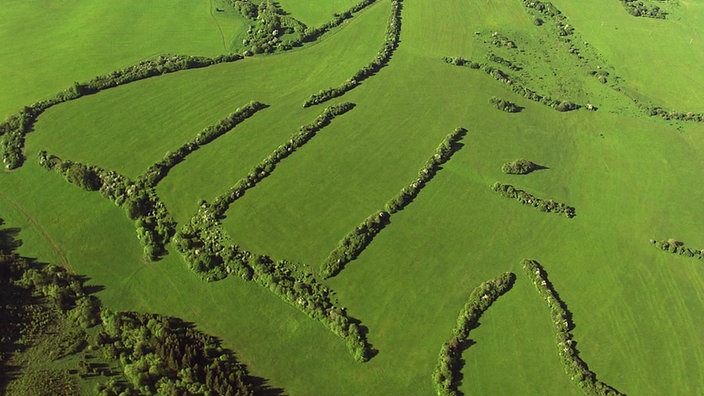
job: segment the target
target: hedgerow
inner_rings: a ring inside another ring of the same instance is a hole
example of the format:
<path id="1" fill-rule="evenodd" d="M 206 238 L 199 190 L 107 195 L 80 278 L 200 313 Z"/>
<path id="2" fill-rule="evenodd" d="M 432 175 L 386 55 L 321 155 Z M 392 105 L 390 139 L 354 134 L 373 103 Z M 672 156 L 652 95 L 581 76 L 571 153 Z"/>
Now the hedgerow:
<path id="1" fill-rule="evenodd" d="M 114 171 L 108 171 L 99 167 L 87 165 L 60 158 L 45 151 L 41 151 L 38 156 L 39 165 L 48 170 L 52 170 L 64 176 L 67 181 L 87 191 L 99 191 L 103 197 L 111 200 L 118 206 L 122 207 L 129 219 L 134 221 L 138 238 L 143 246 L 145 257 L 151 260 L 156 260 L 167 253 L 165 246 L 174 234 L 176 224 L 153 188 L 138 182 L 134 182 Z"/>
<path id="2" fill-rule="evenodd" d="M 386 202 L 385 210 L 376 212 L 369 216 L 342 239 L 322 264 L 320 273 L 323 277 L 328 278 L 335 276 L 343 269 L 345 265 L 359 256 L 373 240 L 376 235 L 390 222 L 391 215 L 405 208 L 419 193 L 424 186 L 435 176 L 441 165 L 448 161 L 458 148 L 458 142 L 468 131 L 463 128 L 456 128 L 453 132 L 446 136 L 430 158 L 419 172 L 418 176 L 398 194 Z"/>
<path id="3" fill-rule="evenodd" d="M 660 19 L 666 19 L 667 13 L 658 6 L 644 3 L 644 1 L 640 0 L 620 0 L 622 4 L 630 15 L 637 17 L 646 17 Z"/>
<path id="4" fill-rule="evenodd" d="M 470 331 L 478 327 L 480 317 L 499 297 L 507 292 L 512 288 L 516 278 L 515 274 L 507 272 L 492 280 L 484 282 L 471 291 L 465 304 L 460 312 L 455 326 L 452 331 L 452 337 L 442 345 L 436 366 L 432 374 L 433 382 L 438 396 L 457 396 L 462 394 L 458 388 L 460 384 L 461 373 L 464 363 L 462 359 L 462 354 L 471 344 L 469 337 Z"/>
<path id="5" fill-rule="evenodd" d="M 340 25 L 347 20 L 353 18 L 355 13 L 357 13 L 376 2 L 376 0 L 363 0 L 344 12 L 335 14 L 332 20 L 318 27 L 314 28 L 309 27 L 305 29 L 301 36 L 301 41 L 306 42 L 314 41 L 318 38 L 332 29 Z"/>
<path id="6" fill-rule="evenodd" d="M 258 111 L 269 106 L 258 101 L 252 101 L 243 107 L 238 109 L 214 125 L 206 127 L 201 131 L 190 141 L 183 145 L 173 152 L 169 151 L 162 160 L 150 166 L 143 175 L 138 177 L 138 182 L 148 187 L 154 187 L 167 175 L 171 168 L 181 162 L 189 155 L 204 145 L 209 143 L 231 130 L 240 123 L 252 116 Z"/>
<path id="7" fill-rule="evenodd" d="M 52 106 L 98 92 L 102 90 L 155 76 L 193 68 L 200 68 L 220 63 L 236 61 L 243 58 L 239 55 L 222 55 L 215 58 L 173 55 L 161 55 L 141 62 L 135 65 L 103 75 L 98 76 L 85 83 L 76 83 L 72 86 L 58 93 L 54 97 L 40 101 L 25 107 L 16 114 L 12 115 L 0 125 L 0 153 L 7 169 L 14 169 L 20 167 L 24 160 L 22 152 L 24 147 L 25 135 L 31 131 L 38 116 Z"/>
<path id="8" fill-rule="evenodd" d="M 652 240 L 650 241 L 653 245 L 661 250 L 671 253 L 700 260 L 704 258 L 704 249 L 694 249 L 686 246 L 683 242 L 673 239 L 669 239 L 666 241 L 660 241 Z"/>
<path id="9" fill-rule="evenodd" d="M 341 96 L 361 83 L 361 82 L 374 74 L 387 64 L 398 45 L 401 31 L 401 20 L 402 0 L 391 0 L 392 8 L 386 31 L 384 43 L 371 63 L 361 69 L 338 87 L 331 88 L 324 90 L 312 95 L 304 102 L 303 107 L 307 107 L 325 102 L 333 98 Z"/>
<path id="10" fill-rule="evenodd" d="M 524 205 L 528 205 L 539 209 L 545 212 L 550 212 L 558 214 L 562 214 L 569 218 L 573 218 L 575 215 L 575 208 L 559 202 L 554 201 L 551 199 L 545 200 L 537 197 L 523 190 L 517 189 L 513 186 L 508 184 L 502 184 L 497 182 L 492 186 L 492 190 L 507 198 L 515 199 Z"/>
<path id="11" fill-rule="evenodd" d="M 542 297 L 549 308 L 556 337 L 559 355 L 564 368 L 570 379 L 576 383 L 587 395 L 607 395 L 614 396 L 623 394 L 609 385 L 598 380 L 596 374 L 589 370 L 588 366 L 580 357 L 571 331 L 574 327 L 572 320 L 572 315 L 568 310 L 566 305 L 554 288 L 542 266 L 535 260 L 523 259 L 522 266 L 527 276 L 533 283 L 538 293 Z"/>

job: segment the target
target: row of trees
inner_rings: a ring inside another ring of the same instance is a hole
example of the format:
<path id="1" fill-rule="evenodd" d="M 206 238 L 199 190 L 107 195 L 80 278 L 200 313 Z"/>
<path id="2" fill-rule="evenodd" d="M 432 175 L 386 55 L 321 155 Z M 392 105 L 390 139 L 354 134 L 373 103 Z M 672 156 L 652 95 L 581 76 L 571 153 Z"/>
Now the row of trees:
<path id="1" fill-rule="evenodd" d="M 588 395 L 623 395 L 618 390 L 598 380 L 596 374 L 590 370 L 585 362 L 580 357 L 571 331 L 574 327 L 572 320 L 572 315 L 568 310 L 566 305 L 552 285 L 544 268 L 535 260 L 523 259 L 522 266 L 527 276 L 533 283 L 538 293 L 542 297 L 549 308 L 556 337 L 558 349 L 562 364 L 570 378 Z"/>
<path id="2" fill-rule="evenodd" d="M 507 292 L 512 288 L 516 278 L 515 274 L 507 272 L 494 279 L 482 283 L 471 291 L 467 300 L 458 316 L 456 324 L 452 331 L 452 337 L 441 346 L 437 364 L 432 375 L 434 386 L 439 396 L 457 396 L 462 394 L 458 388 L 460 384 L 461 372 L 464 363 L 462 359 L 462 352 L 472 344 L 469 338 L 470 331 L 479 326 L 479 320 L 481 316 L 499 297 Z"/>
<path id="3" fill-rule="evenodd" d="M 209 143 L 226 133 L 248 118 L 252 116 L 258 111 L 267 107 L 267 105 L 256 101 L 252 101 L 242 108 L 238 108 L 232 113 L 214 125 L 208 126 L 201 131 L 190 141 L 183 145 L 173 152 L 168 152 L 162 160 L 150 166 L 145 173 L 138 178 L 138 183 L 148 187 L 154 187 L 167 175 L 171 168 L 181 162 L 189 155 L 204 145 Z"/>
<path id="4" fill-rule="evenodd" d="M 704 259 L 704 249 L 693 249 L 686 246 L 683 242 L 672 239 L 665 241 L 661 241 L 651 240 L 651 244 L 660 249 L 667 252 L 693 258 L 700 259 Z"/>
<path id="5" fill-rule="evenodd" d="M 154 189 L 139 182 L 135 183 L 116 172 L 67 160 L 63 160 L 56 156 L 49 154 L 45 151 L 41 151 L 38 156 L 38 162 L 43 168 L 54 171 L 64 176 L 67 181 L 89 191 L 99 191 L 103 197 L 111 200 L 118 206 L 122 207 L 129 219 L 134 221 L 138 238 L 143 246 L 145 257 L 151 260 L 155 260 L 167 253 L 165 246 L 174 234 L 176 224 L 163 203 L 158 197 Z"/>
<path id="6" fill-rule="evenodd" d="M 421 190 L 435 175 L 442 165 L 449 160 L 459 147 L 459 141 L 468 131 L 463 128 L 456 128 L 453 132 L 447 135 L 436 149 L 434 153 L 421 169 L 416 179 L 403 189 L 386 203 L 385 210 L 376 212 L 368 217 L 343 238 L 325 260 L 321 267 L 321 275 L 327 278 L 335 276 L 343 269 L 345 265 L 359 256 L 373 240 L 376 235 L 390 222 L 390 216 L 406 207 L 418 195 Z"/>
<path id="7" fill-rule="evenodd" d="M 460 57 L 443 57 L 444 62 L 457 66 L 462 66 L 477 70 L 481 69 L 495 79 L 511 87 L 514 92 L 521 95 L 527 99 L 540 103 L 561 112 L 564 112 L 578 109 L 583 106 L 569 101 L 565 101 L 541 95 L 523 86 L 515 81 L 507 74 L 501 70 L 487 64 L 483 65 L 481 63 L 473 61 Z"/>
<path id="8" fill-rule="evenodd" d="M 22 165 L 24 158 L 22 152 L 24 145 L 25 135 L 31 131 L 38 116 L 52 106 L 106 89 L 139 80 L 159 75 L 188 69 L 204 67 L 225 62 L 230 62 L 242 59 L 240 55 L 230 54 L 232 55 L 222 55 L 214 58 L 179 55 L 161 55 L 141 62 L 135 65 L 103 75 L 98 76 L 85 83 L 75 83 L 70 87 L 58 93 L 53 97 L 35 103 L 25 107 L 16 114 L 11 116 L 0 125 L 0 153 L 7 169 L 15 169 Z"/>
<path id="9" fill-rule="evenodd" d="M 363 0 L 344 12 L 335 14 L 332 20 L 316 28 L 306 28 L 301 36 L 301 41 L 306 42 L 314 41 L 318 38 L 332 29 L 340 25 L 347 20 L 353 18 L 355 13 L 357 13 L 376 2 L 376 0 Z"/>
<path id="10" fill-rule="evenodd" d="M 303 270 L 301 265 L 282 260 L 275 262 L 267 256 L 254 254 L 243 249 L 232 243 L 230 237 L 224 231 L 219 221 L 214 215 L 212 209 L 203 202 L 197 215 L 181 229 L 174 239 L 176 247 L 183 255 L 190 268 L 208 281 L 221 279 L 231 274 L 235 274 L 246 280 L 255 282 L 314 319 L 319 321 L 335 334 L 344 339 L 350 353 L 356 361 L 363 362 L 371 358 L 374 352 L 372 347 L 367 341 L 358 321 L 348 316 L 345 309 L 339 307 L 335 300 L 333 291 L 321 283 L 310 273 Z"/>
<path id="11" fill-rule="evenodd" d="M 564 215 L 569 218 L 573 218 L 575 215 L 575 208 L 559 202 L 554 201 L 551 199 L 545 200 L 537 197 L 523 190 L 517 189 L 511 185 L 497 182 L 492 186 L 492 190 L 507 198 L 514 199 L 523 204 L 537 208 L 544 212 L 550 212 Z"/>
<path id="12" fill-rule="evenodd" d="M 353 76 L 337 87 L 326 89 L 310 96 L 304 103 L 303 107 L 307 107 L 328 101 L 333 98 L 341 96 L 358 85 L 364 80 L 368 78 L 377 72 L 388 63 L 399 43 L 401 28 L 401 20 L 402 0 L 392 0 L 392 10 L 387 27 L 385 37 L 385 41 L 372 62 L 358 71 Z"/>
<path id="13" fill-rule="evenodd" d="M 661 9 L 657 6 L 653 6 L 646 4 L 641 0 L 621 0 L 621 2 L 629 14 L 638 17 L 647 17 L 659 19 L 665 19 L 668 13 Z"/>

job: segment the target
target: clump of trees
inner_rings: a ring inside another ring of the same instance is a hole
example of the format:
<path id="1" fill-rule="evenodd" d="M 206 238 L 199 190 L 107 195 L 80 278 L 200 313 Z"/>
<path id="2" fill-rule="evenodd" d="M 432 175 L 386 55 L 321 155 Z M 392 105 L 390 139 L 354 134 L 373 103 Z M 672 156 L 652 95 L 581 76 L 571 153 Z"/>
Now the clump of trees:
<path id="1" fill-rule="evenodd" d="M 306 30 L 306 25 L 286 13 L 277 2 L 273 2 L 269 0 L 258 2 L 247 0 L 230 0 L 231 4 L 240 14 L 255 23 L 249 27 L 246 36 L 242 43 L 245 49 L 244 54 L 248 55 L 274 52 L 278 50 L 287 50 L 302 43 L 298 37 Z M 283 36 L 293 33 L 296 38 L 284 40 Z"/>
<path id="2" fill-rule="evenodd" d="M 148 187 L 154 187 L 168 174 L 169 170 L 182 161 L 190 154 L 204 145 L 209 143 L 226 133 L 248 118 L 252 116 L 258 111 L 267 107 L 267 105 L 256 101 L 251 101 L 250 103 L 232 113 L 214 125 L 206 127 L 195 136 L 192 140 L 178 148 L 176 151 L 168 152 L 162 160 L 150 166 L 143 175 L 138 178 L 138 183 L 142 184 Z"/>
<path id="3" fill-rule="evenodd" d="M 470 331 L 479 326 L 479 320 L 482 314 L 502 295 L 509 291 L 515 282 L 516 275 L 507 271 L 495 279 L 484 282 L 471 291 L 465 304 L 460 312 L 455 326 L 452 331 L 452 337 L 442 345 L 437 364 L 432 375 L 434 386 L 439 396 L 457 396 L 462 394 L 458 388 L 460 384 L 461 372 L 464 363 L 462 359 L 462 352 L 472 344 L 469 338 Z"/>
<path id="4" fill-rule="evenodd" d="M 523 3 L 526 8 L 531 9 L 544 18 L 553 20 L 558 31 L 558 35 L 568 41 L 567 36 L 573 35 L 574 29 L 569 23 L 568 25 L 566 16 L 556 7 L 552 3 L 535 0 L 523 0 Z M 535 24 L 539 26 L 543 24 L 541 19 L 537 17 L 541 22 Z"/>
<path id="5" fill-rule="evenodd" d="M 496 108 L 502 111 L 512 113 L 516 113 L 521 111 L 523 108 L 514 103 L 494 96 L 494 97 L 490 98 L 489 103 L 493 104 Z"/>
<path id="6" fill-rule="evenodd" d="M 449 160 L 459 147 L 458 142 L 468 131 L 463 128 L 457 128 L 446 136 L 430 158 L 421 169 L 416 179 L 403 189 L 386 203 L 384 210 L 373 213 L 357 226 L 340 241 L 334 250 L 330 253 L 321 266 L 321 275 L 326 278 L 335 276 L 343 269 L 346 264 L 357 258 L 372 241 L 377 234 L 390 222 L 391 215 L 403 209 L 418 195 L 421 190 L 434 176 L 443 164 Z"/>
<path id="7" fill-rule="evenodd" d="M 571 331 L 574 327 L 572 320 L 572 315 L 568 310 L 566 305 L 552 285 L 544 268 L 535 260 L 523 259 L 522 266 L 527 276 L 533 283 L 538 293 L 543 299 L 549 308 L 553 325 L 556 335 L 559 356 L 567 374 L 588 395 L 623 395 L 618 390 L 598 380 L 596 374 L 589 369 L 586 363 L 580 357 Z"/>
<path id="8" fill-rule="evenodd" d="M 523 159 L 518 159 L 518 160 L 507 162 L 503 164 L 501 169 L 503 173 L 507 174 L 524 175 L 530 173 L 535 170 L 543 168 L 529 160 Z"/>
<path id="9" fill-rule="evenodd" d="M 545 200 L 537 197 L 523 190 L 517 189 L 511 185 L 497 182 L 492 186 L 492 190 L 507 198 L 514 199 L 523 204 L 537 208 L 544 212 L 550 212 L 563 215 L 569 218 L 573 218 L 576 215 L 575 208 L 567 205 L 563 203 L 557 202 L 551 199 Z"/>
<path id="10" fill-rule="evenodd" d="M 41 151 L 38 156 L 38 163 L 45 169 L 54 171 L 64 176 L 66 180 L 88 191 L 99 191 L 103 197 L 111 200 L 118 206 L 122 207 L 129 219 L 134 221 L 138 238 L 143 246 L 145 257 L 151 260 L 156 260 L 167 253 L 165 246 L 175 233 L 175 222 L 153 188 L 138 182 L 136 183 L 113 171 L 108 171 L 96 166 L 90 166 L 68 160 L 63 160 L 56 156 L 49 154 L 45 151 Z"/>
<path id="11" fill-rule="evenodd" d="M 659 19 L 666 19 L 667 13 L 658 6 L 650 5 L 646 4 L 641 0 L 621 0 L 621 2 L 629 14 L 636 17 L 647 17 Z"/>
<path id="12" fill-rule="evenodd" d="M 333 98 L 341 96 L 358 85 L 364 80 L 368 78 L 377 72 L 388 63 L 398 45 L 401 31 L 401 20 L 402 0 L 392 0 L 392 10 L 387 27 L 384 42 L 373 61 L 358 71 L 353 76 L 337 87 L 326 89 L 312 95 L 304 102 L 303 107 L 307 107 L 325 102 Z"/>
<path id="13" fill-rule="evenodd" d="M 537 102 L 554 109 L 563 112 L 574 110 L 581 108 L 582 106 L 573 102 L 554 99 L 548 96 L 541 95 L 523 86 L 510 77 L 508 74 L 499 69 L 487 64 L 482 65 L 481 63 L 460 57 L 442 57 L 444 62 L 457 66 L 462 66 L 477 70 L 482 70 L 495 79 L 511 87 L 514 92 L 521 95 L 527 99 Z"/>
<path id="14" fill-rule="evenodd" d="M 653 245 L 661 250 L 674 254 L 697 259 L 704 259 L 704 249 L 695 249 L 688 247 L 682 242 L 671 238 L 666 241 L 660 241 L 652 240 L 650 241 Z"/>
<path id="15" fill-rule="evenodd" d="M 243 58 L 239 55 L 233 54 L 229 55 L 223 55 L 213 58 L 182 55 L 161 55 L 141 62 L 135 65 L 103 75 L 98 76 L 85 83 L 76 82 L 70 87 L 58 93 L 53 97 L 35 103 L 25 107 L 16 114 L 12 115 L 0 125 L 0 153 L 7 169 L 14 169 L 20 167 L 24 160 L 22 152 L 24 147 L 25 135 L 31 131 L 38 116 L 52 106 L 109 88 L 158 75 L 194 68 L 199 68 L 226 62 L 232 62 Z"/>

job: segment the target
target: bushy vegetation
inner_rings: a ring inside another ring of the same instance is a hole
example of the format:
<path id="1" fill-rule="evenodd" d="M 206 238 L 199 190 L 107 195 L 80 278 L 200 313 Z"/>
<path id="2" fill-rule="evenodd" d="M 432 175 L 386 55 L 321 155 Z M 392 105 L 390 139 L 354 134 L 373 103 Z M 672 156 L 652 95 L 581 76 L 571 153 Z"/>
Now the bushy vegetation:
<path id="1" fill-rule="evenodd" d="M 574 327 L 572 320 L 572 315 L 568 310 L 565 303 L 556 291 L 543 267 L 535 260 L 523 259 L 522 266 L 527 276 L 533 283 L 538 293 L 544 300 L 550 311 L 553 326 L 555 330 L 559 356 L 567 374 L 587 395 L 623 395 L 618 390 L 598 380 L 596 374 L 589 369 L 586 363 L 580 357 L 571 331 Z"/>
<path id="2" fill-rule="evenodd" d="M 537 208 L 544 212 L 550 212 L 558 214 L 562 214 L 569 218 L 573 218 L 575 215 L 575 208 L 569 206 L 563 203 L 557 202 L 551 199 L 545 200 L 537 197 L 523 190 L 517 189 L 513 186 L 508 184 L 502 184 L 497 182 L 492 186 L 492 190 L 507 198 L 514 199 L 523 204 Z"/>
<path id="3" fill-rule="evenodd" d="M 642 104 L 636 100 L 636 103 L 651 116 L 658 116 L 666 120 L 688 121 L 699 122 L 704 122 L 704 113 L 699 113 L 687 112 L 687 113 L 675 111 L 675 110 L 668 111 L 658 106 L 650 106 Z"/>
<path id="4" fill-rule="evenodd" d="M 347 20 L 353 18 L 355 13 L 357 13 L 376 2 L 376 0 L 362 0 L 361 2 L 355 5 L 348 10 L 341 13 L 336 13 L 332 20 L 316 28 L 309 27 L 305 29 L 301 37 L 301 41 L 306 42 L 314 41 L 318 38 L 332 29 L 340 25 Z"/>
<path id="5" fill-rule="evenodd" d="M 666 241 L 660 241 L 652 240 L 650 241 L 653 245 L 661 250 L 674 254 L 701 260 L 704 259 L 704 249 L 694 249 L 686 246 L 683 242 L 673 239 L 669 239 Z"/>
<path id="6" fill-rule="evenodd" d="M 229 0 L 235 9 L 243 16 L 255 23 L 249 27 L 246 38 L 242 42 L 244 49 L 243 54 L 248 55 L 274 52 L 278 50 L 287 50 L 301 44 L 299 37 L 305 31 L 305 25 L 285 12 L 278 3 L 267 0 L 256 2 L 248 0 Z M 283 39 L 287 35 L 293 35 L 294 39 Z"/>
<path id="7" fill-rule="evenodd" d="M 123 69 L 114 71 L 108 74 L 98 76 L 85 83 L 76 83 L 72 86 L 58 93 L 54 97 L 40 101 L 25 107 L 16 114 L 11 116 L 0 125 L 0 152 L 7 169 L 14 169 L 20 167 L 24 160 L 22 152 L 24 145 L 25 135 L 31 131 L 38 116 L 52 106 L 106 89 L 147 78 L 164 74 L 188 69 L 204 67 L 225 62 L 232 62 L 243 58 L 238 55 L 222 55 L 215 58 L 181 55 L 161 55 Z"/>
<path id="8" fill-rule="evenodd" d="M 621 2 L 629 14 L 630 14 L 636 17 L 647 17 L 659 19 L 665 19 L 668 13 L 658 7 L 658 6 L 646 4 L 648 1 L 645 2 L 641 0 L 621 0 Z"/>
<path id="9" fill-rule="evenodd" d="M 145 257 L 151 260 L 156 260 L 167 253 L 165 246 L 175 233 L 175 222 L 153 188 L 138 182 L 134 182 L 114 171 L 108 171 L 96 166 L 91 166 L 67 160 L 63 160 L 56 156 L 49 154 L 45 151 L 41 151 L 38 156 L 39 165 L 48 170 L 52 170 L 64 176 L 67 181 L 89 191 L 99 191 L 103 197 L 111 200 L 118 206 L 122 207 L 129 219 L 134 221 L 138 238 L 143 246 Z"/>
<path id="10" fill-rule="evenodd" d="M 503 164 L 501 169 L 503 173 L 507 174 L 524 175 L 530 173 L 535 170 L 541 169 L 541 167 L 529 160 L 523 159 L 518 159 L 518 160 L 507 162 Z"/>
<path id="11" fill-rule="evenodd" d="M 378 52 L 374 60 L 346 81 L 337 87 L 326 89 L 310 96 L 304 103 L 303 107 L 307 107 L 325 102 L 333 98 L 341 96 L 358 85 L 364 80 L 373 75 L 386 65 L 390 59 L 398 45 L 401 31 L 401 20 L 402 0 L 391 0 L 392 7 L 386 31 L 384 43 Z"/>
<path id="12" fill-rule="evenodd" d="M 523 0 L 523 4 L 528 9 L 536 10 L 536 13 L 543 17 L 543 18 L 553 20 L 557 29 L 559 36 L 566 40 L 569 40 L 565 37 L 572 35 L 575 29 L 571 25 L 567 23 L 567 17 L 556 7 L 551 2 L 547 2 L 536 0 Z M 539 26 L 543 24 L 542 22 L 535 24 Z"/>
<path id="13" fill-rule="evenodd" d="M 138 178 L 138 183 L 150 187 L 155 187 L 168 173 L 171 168 L 184 160 L 189 155 L 204 145 L 209 143 L 226 133 L 248 118 L 252 116 L 258 111 L 267 107 L 267 105 L 256 101 L 252 101 L 243 107 L 238 109 L 214 125 L 206 127 L 201 131 L 190 141 L 183 145 L 173 152 L 168 152 L 162 160 L 150 166 L 145 173 Z"/>
<path id="14" fill-rule="evenodd" d="M 583 106 L 572 102 L 555 99 L 548 96 L 541 95 L 523 86 L 517 82 L 506 73 L 490 65 L 484 64 L 460 57 L 443 57 L 443 62 L 457 66 L 462 66 L 477 70 L 482 70 L 495 79 L 511 87 L 514 92 L 521 95 L 527 99 L 537 102 L 552 108 L 558 111 L 564 112 L 578 109 Z M 496 98 L 492 98 L 490 102 L 502 110 L 510 112 L 515 112 L 521 108 L 507 101 Z M 518 67 L 510 63 L 513 68 Z"/>
<path id="15" fill-rule="evenodd" d="M 385 210 L 376 212 L 368 217 L 343 238 L 325 260 L 321 267 L 321 275 L 326 278 L 335 276 L 343 269 L 345 265 L 359 256 L 373 240 L 376 235 L 390 222 L 390 216 L 406 207 L 419 193 L 424 186 L 432 179 L 443 164 L 448 161 L 457 150 L 459 141 L 468 131 L 463 128 L 456 128 L 453 132 L 447 135 L 420 171 L 417 178 L 386 203 Z"/>
<path id="16" fill-rule="evenodd" d="M 442 345 L 437 364 L 432 375 L 435 388 L 439 396 L 458 396 L 462 394 L 458 388 L 460 384 L 462 375 L 461 371 L 464 364 L 461 353 L 471 345 L 469 337 L 470 331 L 479 326 L 479 320 L 482 314 L 502 295 L 509 291 L 513 286 L 516 276 L 512 272 L 507 272 L 494 279 L 482 283 L 471 291 L 465 304 L 460 312 L 455 326 L 452 331 L 452 337 Z"/>
<path id="17" fill-rule="evenodd" d="M 519 112 L 523 109 L 516 104 L 507 100 L 499 98 L 494 96 L 488 101 L 498 109 L 505 112 L 511 113 L 515 113 Z"/>

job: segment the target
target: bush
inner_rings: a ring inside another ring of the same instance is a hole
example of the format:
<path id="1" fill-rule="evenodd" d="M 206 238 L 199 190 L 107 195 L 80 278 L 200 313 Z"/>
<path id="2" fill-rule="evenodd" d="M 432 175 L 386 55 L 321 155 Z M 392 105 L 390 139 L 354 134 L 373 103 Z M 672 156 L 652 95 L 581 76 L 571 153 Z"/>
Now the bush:
<path id="1" fill-rule="evenodd" d="M 492 97 L 488 102 L 492 104 L 498 109 L 507 112 L 511 113 L 515 113 L 520 112 L 522 108 L 514 103 L 507 100 L 501 99 L 496 97 Z"/>
<path id="2" fill-rule="evenodd" d="M 540 169 L 540 166 L 536 164 L 531 161 L 524 159 L 521 159 L 509 162 L 503 164 L 501 169 L 503 173 L 509 174 L 524 175 L 530 173 L 535 170 Z"/>

